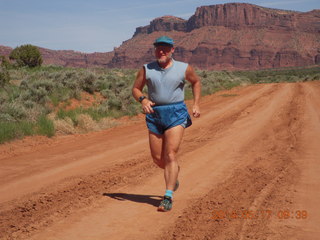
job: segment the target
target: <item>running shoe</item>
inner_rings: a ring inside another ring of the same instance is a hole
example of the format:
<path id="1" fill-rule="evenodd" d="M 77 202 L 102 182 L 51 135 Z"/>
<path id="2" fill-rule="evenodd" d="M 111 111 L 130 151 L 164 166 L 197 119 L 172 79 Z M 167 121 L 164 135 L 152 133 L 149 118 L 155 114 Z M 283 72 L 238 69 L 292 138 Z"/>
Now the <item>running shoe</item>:
<path id="1" fill-rule="evenodd" d="M 167 196 L 164 196 L 164 198 L 161 202 L 158 208 L 158 211 L 165 212 L 170 211 L 172 207 L 172 201 L 171 197 Z"/>

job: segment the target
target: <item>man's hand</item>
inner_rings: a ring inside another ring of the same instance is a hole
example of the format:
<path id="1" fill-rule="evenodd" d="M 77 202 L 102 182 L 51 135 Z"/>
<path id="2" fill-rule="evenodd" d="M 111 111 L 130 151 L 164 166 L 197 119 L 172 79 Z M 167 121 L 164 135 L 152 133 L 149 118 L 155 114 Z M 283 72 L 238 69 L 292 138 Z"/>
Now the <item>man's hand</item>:
<path id="1" fill-rule="evenodd" d="M 146 98 L 142 100 L 141 105 L 142 103 L 142 108 L 144 113 L 147 114 L 153 113 L 155 111 L 152 108 L 153 105 L 154 107 L 155 103 Z"/>
<path id="2" fill-rule="evenodd" d="M 192 112 L 193 110 L 193 116 L 196 118 L 200 117 L 200 109 L 198 105 L 193 105 Z"/>

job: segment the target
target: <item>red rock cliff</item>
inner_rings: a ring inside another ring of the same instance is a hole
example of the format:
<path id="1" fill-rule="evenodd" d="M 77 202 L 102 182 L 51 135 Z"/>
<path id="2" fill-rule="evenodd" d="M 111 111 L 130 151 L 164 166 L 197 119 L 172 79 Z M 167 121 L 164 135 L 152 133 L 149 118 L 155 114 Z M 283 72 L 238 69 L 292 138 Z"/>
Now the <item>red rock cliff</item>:
<path id="1" fill-rule="evenodd" d="M 55 51 L 47 49 L 41 49 L 45 64 L 56 64 L 65 66 L 86 67 L 99 66 L 113 68 L 139 68 L 145 63 L 153 60 L 153 40 L 162 35 L 172 36 L 176 43 L 175 59 L 190 63 L 194 66 L 203 69 L 258 69 L 282 67 L 302 66 L 320 64 L 320 10 L 315 10 L 308 12 L 298 12 L 266 8 L 255 5 L 242 3 L 229 3 L 196 8 L 196 13 L 187 20 L 171 16 L 160 17 L 151 21 L 150 25 L 137 28 L 132 38 L 124 42 L 112 52 L 87 54 L 71 51 Z M 7 53 L 9 49 L 3 49 L 3 53 Z M 0 54 L 2 49 L 0 45 Z"/>
<path id="2" fill-rule="evenodd" d="M 242 3 L 231 3 L 200 7 L 195 12 L 188 20 L 167 16 L 155 19 L 147 26 L 137 28 L 133 38 L 123 43 L 115 52 L 113 59 L 107 66 L 112 67 L 141 67 L 142 63 L 152 60 L 153 56 L 152 43 L 155 38 L 161 35 L 168 35 L 174 38 L 176 43 L 176 50 L 174 56 L 177 60 L 186 61 L 199 68 L 208 69 L 258 69 L 279 67 L 300 66 L 319 64 L 320 58 L 320 11 L 316 10 L 304 13 L 298 12 L 266 8 L 255 5 Z"/>

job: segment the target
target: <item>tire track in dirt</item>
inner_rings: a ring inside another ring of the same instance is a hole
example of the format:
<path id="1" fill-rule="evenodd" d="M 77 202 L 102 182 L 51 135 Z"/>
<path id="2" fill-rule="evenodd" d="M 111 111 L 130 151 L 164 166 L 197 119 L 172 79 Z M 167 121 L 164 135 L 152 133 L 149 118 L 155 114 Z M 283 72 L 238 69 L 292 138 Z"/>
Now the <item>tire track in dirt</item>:
<path id="1" fill-rule="evenodd" d="M 320 200 L 320 191 L 319 187 L 320 178 L 319 174 L 320 170 L 319 159 L 320 161 L 320 151 L 319 147 L 320 137 L 320 81 L 306 82 L 301 85 L 304 98 L 300 105 L 303 106 L 303 115 L 300 115 L 300 122 L 301 122 L 299 139 L 297 138 L 299 149 L 294 154 L 292 159 L 300 173 L 295 178 L 299 177 L 294 185 L 287 187 L 286 196 L 292 204 L 289 207 L 287 203 L 283 201 L 283 197 L 276 192 L 270 197 L 270 202 L 278 202 L 282 207 L 286 213 L 283 218 L 274 218 L 269 225 L 271 231 L 270 237 L 275 240 L 279 240 L 284 238 L 295 240 L 305 239 L 310 240 L 318 239 L 320 234 L 320 214 L 319 210 Z"/>
<path id="2" fill-rule="evenodd" d="M 297 115 L 301 114 L 297 104 L 298 101 L 296 97 L 299 96 L 299 86 L 297 86 L 291 96 L 282 108 L 284 113 L 278 110 L 275 114 L 279 114 L 277 118 L 272 118 L 270 123 L 260 137 L 257 135 L 250 144 L 242 149 L 240 159 L 251 158 L 255 159 L 248 165 L 239 166 L 235 170 L 230 178 L 226 179 L 224 183 L 211 190 L 207 195 L 191 203 L 191 207 L 185 209 L 184 213 L 170 230 L 159 238 L 160 240 L 165 236 L 170 236 L 170 239 L 264 239 L 268 236 L 266 229 L 258 229 L 257 226 L 265 226 L 267 219 L 263 219 L 260 215 L 260 219 L 242 219 L 246 217 L 241 215 L 243 211 L 262 209 L 266 210 L 271 208 L 263 208 L 263 203 L 268 202 L 268 198 L 275 188 L 281 190 L 279 182 L 289 185 L 293 183 L 298 171 L 296 167 L 290 159 L 290 150 L 296 147 L 297 142 L 292 135 L 298 128 L 293 122 Z M 227 212 L 232 213 L 233 211 L 237 212 L 234 219 L 231 215 L 219 218 L 215 213 L 225 214 Z M 271 210 L 275 210 L 278 206 L 272 206 Z"/>
<path id="3" fill-rule="evenodd" d="M 186 133 L 193 136 L 184 140 L 184 143 L 181 148 L 183 153 L 186 153 L 198 145 L 199 141 L 203 147 L 204 144 L 211 144 L 211 141 L 220 137 L 225 134 L 225 131 L 235 122 L 244 115 L 250 114 L 251 111 L 255 111 L 251 108 L 257 105 L 257 103 L 265 101 L 265 98 L 270 98 L 270 96 L 274 96 L 278 90 L 280 86 L 278 85 L 273 85 L 265 85 L 260 89 L 259 89 L 252 94 L 248 96 L 244 100 L 240 97 L 248 93 L 247 92 L 240 94 L 239 93 L 239 97 L 228 101 L 228 104 L 222 102 L 214 104 L 209 102 L 205 107 L 208 114 L 204 116 L 196 122 L 195 128 Z M 220 108 L 220 104 L 222 105 Z"/>
<path id="4" fill-rule="evenodd" d="M 300 167 L 296 164 L 295 160 L 297 153 L 302 151 L 301 144 L 301 131 L 303 123 L 297 120 L 306 113 L 305 106 L 305 95 L 303 92 L 303 86 L 300 84 L 296 84 L 297 88 L 292 100 L 283 112 L 279 113 L 278 117 L 272 121 L 272 127 L 275 134 L 273 138 L 277 140 L 277 149 L 273 152 L 282 159 L 280 169 L 280 171 L 276 171 L 273 179 L 257 195 L 249 209 L 253 212 L 257 212 L 261 209 L 265 210 L 269 210 L 273 213 L 269 218 L 260 216 L 260 219 L 252 219 L 244 221 L 240 232 L 239 240 L 248 239 L 274 239 L 276 235 L 281 235 L 277 232 L 274 232 L 270 226 L 273 222 L 278 220 L 282 213 L 288 209 L 292 209 L 293 205 L 292 196 L 293 198 L 292 186 L 298 183 L 300 177 L 301 171 Z"/>

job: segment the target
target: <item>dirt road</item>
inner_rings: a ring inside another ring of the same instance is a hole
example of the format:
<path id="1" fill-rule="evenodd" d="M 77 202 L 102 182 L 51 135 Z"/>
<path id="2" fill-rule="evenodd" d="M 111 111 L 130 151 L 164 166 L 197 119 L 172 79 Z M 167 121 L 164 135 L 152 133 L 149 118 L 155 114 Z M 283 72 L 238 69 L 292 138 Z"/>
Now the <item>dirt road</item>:
<path id="1" fill-rule="evenodd" d="M 192 127 L 186 130 L 179 155 L 181 186 L 175 194 L 173 211 L 166 213 L 158 213 L 156 208 L 164 191 L 163 173 L 153 165 L 150 159 L 145 124 L 142 116 L 135 117 L 123 125 L 103 131 L 84 135 L 57 137 L 51 139 L 31 138 L 0 146 L 0 239 L 64 240 L 141 239 L 214 239 L 221 240 L 232 239 L 290 239 L 317 240 L 320 234 L 320 187 L 320 81 L 310 82 L 254 85 L 222 92 L 203 98 L 201 106 L 202 114 L 201 119 L 195 119 Z"/>

